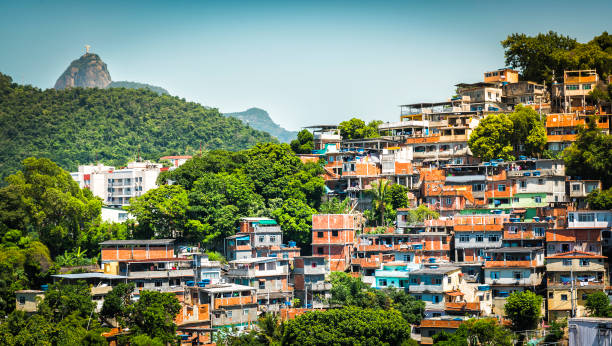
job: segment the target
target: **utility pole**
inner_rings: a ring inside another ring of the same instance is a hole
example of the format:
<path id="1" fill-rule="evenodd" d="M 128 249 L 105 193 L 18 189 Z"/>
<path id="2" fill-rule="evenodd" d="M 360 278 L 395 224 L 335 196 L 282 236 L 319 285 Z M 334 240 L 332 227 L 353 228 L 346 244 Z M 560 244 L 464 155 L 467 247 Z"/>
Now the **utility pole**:
<path id="1" fill-rule="evenodd" d="M 575 317 L 574 297 L 574 286 L 573 267 L 573 260 L 572 258 L 572 263 L 570 268 L 571 282 L 570 300 L 571 304 L 571 317 Z"/>

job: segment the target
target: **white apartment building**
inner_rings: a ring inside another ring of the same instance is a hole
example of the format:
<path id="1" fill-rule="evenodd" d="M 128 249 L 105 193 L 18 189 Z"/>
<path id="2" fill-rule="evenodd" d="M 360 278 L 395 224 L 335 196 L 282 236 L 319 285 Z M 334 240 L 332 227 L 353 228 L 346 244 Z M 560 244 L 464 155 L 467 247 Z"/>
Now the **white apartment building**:
<path id="1" fill-rule="evenodd" d="M 114 167 L 101 165 L 87 165 L 79 166 L 78 172 L 70 173 L 74 180 L 78 182 L 80 187 L 90 189 L 94 195 L 101 198 L 106 206 L 118 208 L 128 205 L 131 198 L 140 196 L 148 191 L 157 187 L 156 181 L 162 167 L 162 164 L 147 162 L 129 162 L 126 168 L 116 169 Z"/>

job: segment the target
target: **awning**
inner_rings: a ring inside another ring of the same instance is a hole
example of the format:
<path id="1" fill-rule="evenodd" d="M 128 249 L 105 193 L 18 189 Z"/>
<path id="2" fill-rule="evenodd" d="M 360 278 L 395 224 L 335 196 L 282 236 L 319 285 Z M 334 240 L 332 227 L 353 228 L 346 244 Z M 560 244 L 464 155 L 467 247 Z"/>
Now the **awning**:
<path id="1" fill-rule="evenodd" d="M 257 222 L 260 224 L 263 225 L 275 225 L 277 224 L 275 220 L 261 220 Z"/>
<path id="2" fill-rule="evenodd" d="M 245 241 L 249 241 L 250 239 L 250 237 L 248 236 L 244 236 L 236 238 L 236 240 Z"/>

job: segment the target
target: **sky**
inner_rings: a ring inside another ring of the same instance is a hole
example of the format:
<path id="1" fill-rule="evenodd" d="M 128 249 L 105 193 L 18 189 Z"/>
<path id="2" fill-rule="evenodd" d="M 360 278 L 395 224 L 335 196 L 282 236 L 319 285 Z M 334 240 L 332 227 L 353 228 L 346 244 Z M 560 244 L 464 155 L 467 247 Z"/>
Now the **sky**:
<path id="1" fill-rule="evenodd" d="M 51 88 L 70 62 L 82 55 L 86 44 L 107 64 L 113 81 L 135 81 L 161 86 L 174 95 L 228 112 L 241 111 L 251 107 L 266 109 L 276 123 L 290 130 L 316 124 L 335 124 L 353 117 L 369 120 L 398 121 L 400 104 L 443 101 L 452 95 L 456 83 L 481 81 L 484 71 L 504 67 L 504 53 L 500 43 L 509 34 L 519 32 L 531 35 L 552 30 L 585 42 L 611 28 L 609 16 L 612 11 L 612 1 L 571 2 L 567 1 L 315 1 L 111 1 L 57 1 L 0 0 L 0 72 L 10 75 L 18 83 Z"/>

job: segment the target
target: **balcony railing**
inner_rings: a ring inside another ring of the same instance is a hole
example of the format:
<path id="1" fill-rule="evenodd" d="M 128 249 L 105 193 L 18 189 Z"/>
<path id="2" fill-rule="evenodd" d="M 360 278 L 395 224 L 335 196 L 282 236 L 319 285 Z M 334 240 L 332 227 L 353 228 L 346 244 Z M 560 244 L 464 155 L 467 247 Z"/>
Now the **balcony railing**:
<path id="1" fill-rule="evenodd" d="M 422 284 L 410 284 L 409 287 L 409 292 L 412 293 L 434 292 L 438 292 L 440 293 L 444 292 L 443 285 L 441 284 L 436 285 L 434 284 L 426 284 L 420 283 Z"/>
<path id="2" fill-rule="evenodd" d="M 256 300 L 255 296 L 244 296 L 240 297 L 217 298 L 214 299 L 214 305 L 215 309 L 218 309 L 223 306 L 232 306 L 249 304 L 253 304 L 257 301 Z"/>

